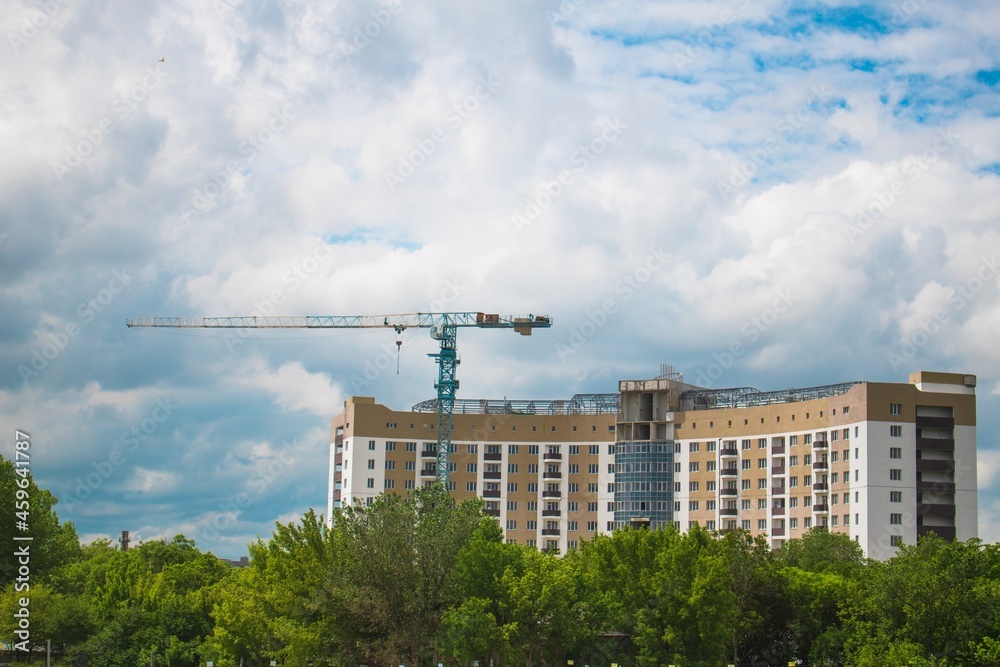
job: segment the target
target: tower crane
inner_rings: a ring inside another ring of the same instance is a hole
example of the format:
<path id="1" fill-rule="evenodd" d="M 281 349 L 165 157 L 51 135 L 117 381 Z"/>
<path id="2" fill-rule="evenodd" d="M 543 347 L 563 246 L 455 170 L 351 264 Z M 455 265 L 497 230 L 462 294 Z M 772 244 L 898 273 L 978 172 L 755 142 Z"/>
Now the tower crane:
<path id="1" fill-rule="evenodd" d="M 388 328 L 400 333 L 409 328 L 429 328 L 431 337 L 440 342 L 440 352 L 428 354 L 438 363 L 438 378 L 436 383 L 438 416 L 437 426 L 436 478 L 448 490 L 451 436 L 453 428 L 452 416 L 455 396 L 459 383 L 455 373 L 459 362 L 456 345 L 458 327 L 473 327 L 485 329 L 512 329 L 522 335 L 531 335 L 534 328 L 550 328 L 552 323 L 551 317 L 543 315 L 504 316 L 480 312 L 449 312 L 445 313 L 415 313 L 382 315 L 263 317 L 173 318 L 167 317 L 133 318 L 126 323 L 128 327 L 208 328 L 231 329 L 297 329 Z"/>

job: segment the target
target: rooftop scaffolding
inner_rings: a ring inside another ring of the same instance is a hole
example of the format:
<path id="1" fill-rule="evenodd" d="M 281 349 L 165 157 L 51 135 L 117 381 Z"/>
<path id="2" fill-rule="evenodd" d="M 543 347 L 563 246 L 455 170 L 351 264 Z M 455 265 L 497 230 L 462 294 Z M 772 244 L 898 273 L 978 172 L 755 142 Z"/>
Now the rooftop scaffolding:
<path id="1" fill-rule="evenodd" d="M 730 408 L 741 408 L 804 401 L 844 394 L 853 386 L 865 383 L 861 381 L 849 382 L 815 387 L 764 392 L 752 387 L 743 387 L 720 389 L 702 389 L 685 391 L 680 396 L 680 411 Z"/>
<path id="2" fill-rule="evenodd" d="M 466 399 L 455 399 L 453 414 L 511 414 L 556 415 L 613 414 L 619 412 L 620 395 L 615 393 L 603 394 L 577 394 L 568 400 Z M 437 412 L 437 399 L 429 399 L 413 405 L 412 412 Z"/>

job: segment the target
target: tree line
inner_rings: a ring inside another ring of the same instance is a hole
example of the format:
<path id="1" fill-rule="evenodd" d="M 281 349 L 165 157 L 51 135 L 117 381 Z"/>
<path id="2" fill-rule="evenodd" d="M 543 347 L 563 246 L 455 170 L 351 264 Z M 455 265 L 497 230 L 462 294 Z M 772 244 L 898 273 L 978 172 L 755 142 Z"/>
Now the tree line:
<path id="1" fill-rule="evenodd" d="M 622 530 L 596 537 L 562 556 L 507 542 L 495 518 L 485 515 L 482 500 L 457 502 L 438 486 L 338 509 L 331 525 L 313 511 L 249 545 L 250 566 L 236 569 L 179 535 L 169 542 L 150 541 L 123 552 L 107 540 L 81 547 L 71 523 L 60 524 L 54 510 L 56 498 L 31 484 L 33 552 L 30 598 L 32 639 L 52 640 L 58 664 L 119 667 L 154 664 L 193 667 L 211 661 L 219 667 L 282 665 L 353 667 L 511 665 L 621 667 L 755 665 L 942 666 L 1000 667 L 1000 547 L 975 540 L 951 543 L 930 535 L 886 562 L 868 560 L 848 537 L 815 529 L 775 551 L 743 530 L 717 534 L 701 529 Z M 19 598 L 9 557 L 0 566 L 0 642 L 14 636 Z M 10 461 L 0 460 L 0 533 L 11 546 L 16 472 Z"/>

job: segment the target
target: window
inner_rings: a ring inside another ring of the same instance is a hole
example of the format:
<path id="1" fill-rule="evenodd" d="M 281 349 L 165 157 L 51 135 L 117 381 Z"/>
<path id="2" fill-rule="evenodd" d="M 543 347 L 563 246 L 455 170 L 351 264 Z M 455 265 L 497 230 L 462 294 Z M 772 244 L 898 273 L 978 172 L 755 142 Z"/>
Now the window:
<path id="1" fill-rule="evenodd" d="M 579 453 L 579 445 L 570 445 L 569 448 L 569 455 L 578 455 Z M 574 427 L 574 431 L 576 429 L 575 425 Z"/>
<path id="2" fill-rule="evenodd" d="M 805 454 L 803 458 L 803 465 L 808 466 L 812 464 L 812 455 L 808 454 Z"/>
<path id="3" fill-rule="evenodd" d="M 765 438 L 759 438 L 758 441 L 758 448 L 761 449 L 766 449 L 767 445 L 767 439 Z M 763 422 L 763 417 L 762 419 L 762 424 Z"/>
<path id="4" fill-rule="evenodd" d="M 537 493 L 537 483 L 531 482 L 530 481 L 527 485 L 527 489 L 528 493 Z"/>
<path id="5" fill-rule="evenodd" d="M 587 511 L 590 512 L 597 512 L 598 510 L 598 503 L 596 502 L 588 502 L 587 505 Z"/>
<path id="6" fill-rule="evenodd" d="M 895 503 L 902 503 L 902 491 L 890 491 L 890 502 Z"/>
<path id="7" fill-rule="evenodd" d="M 369 440 L 368 445 L 368 449 L 374 451 L 376 442 L 375 440 Z"/>
<path id="8" fill-rule="evenodd" d="M 836 451 L 832 451 L 830 457 L 831 455 L 831 463 L 837 463 L 838 461 L 838 452 Z"/>
<path id="9" fill-rule="evenodd" d="M 839 517 L 835 515 L 831 516 L 831 523 L 832 527 L 838 527 L 839 523 Z"/>
<path id="10" fill-rule="evenodd" d="M 808 517 L 807 516 L 804 520 L 804 527 L 807 531 L 808 530 L 812 527 L 812 519 Z"/>
<path id="11" fill-rule="evenodd" d="M 597 529 L 597 521 L 588 521 L 587 526 L 587 530 L 590 531 L 596 531 Z"/>
<path id="12" fill-rule="evenodd" d="M 902 448 L 898 447 L 890 447 L 889 452 L 889 457 L 892 459 L 902 459 Z"/>
<path id="13" fill-rule="evenodd" d="M 890 535 L 890 546 L 897 547 L 902 546 L 902 535 Z"/>
<path id="14" fill-rule="evenodd" d="M 812 477 L 811 475 L 807 475 L 803 477 L 803 485 L 806 486 L 811 486 L 812 482 Z"/>
<path id="15" fill-rule="evenodd" d="M 506 529 L 509 530 L 516 530 L 517 528 L 517 521 L 515 520 L 507 520 L 506 525 Z"/>
<path id="16" fill-rule="evenodd" d="M 855 525 L 860 525 L 860 515 L 861 514 L 857 513 L 855 515 Z"/>
<path id="17" fill-rule="evenodd" d="M 847 441 L 850 437 L 850 429 L 848 428 L 844 428 L 842 434 L 843 432 L 843 439 Z"/>
<path id="18" fill-rule="evenodd" d="M 536 530 L 537 528 L 537 521 L 535 520 L 529 520 L 525 523 L 527 524 L 526 526 L 528 530 Z"/>
<path id="19" fill-rule="evenodd" d="M 798 497 L 791 497 L 789 501 L 789 504 L 790 508 L 797 508 L 798 506 Z"/>
<path id="20" fill-rule="evenodd" d="M 690 443 L 689 444 L 689 452 L 698 452 L 699 450 L 699 443 L 697 442 L 692 442 Z"/>
<path id="21" fill-rule="evenodd" d="M 901 411 L 902 405 L 897 403 L 890 403 L 890 415 L 901 415 Z"/>
<path id="22" fill-rule="evenodd" d="M 902 437 L 902 425 L 890 425 L 890 437 Z"/>
<path id="23" fill-rule="evenodd" d="M 699 470 L 699 462 L 694 461 L 696 462 L 690 462 L 689 465 L 689 472 L 698 472 Z"/>
<path id="24" fill-rule="evenodd" d="M 749 520 L 742 520 L 741 523 L 741 529 L 749 531 L 751 528 L 751 521 Z"/>
<path id="25" fill-rule="evenodd" d="M 367 488 L 374 488 L 374 478 L 367 478 Z"/>
<path id="26" fill-rule="evenodd" d="M 713 480 L 711 480 L 706 482 L 706 490 L 709 491 L 716 491 L 716 482 Z"/>
<path id="27" fill-rule="evenodd" d="M 836 484 L 838 483 L 839 475 L 839 474 L 835 472 L 831 474 L 831 483 Z"/>
<path id="28" fill-rule="evenodd" d="M 536 512 L 537 510 L 537 501 L 529 501 L 527 504 L 527 510 L 530 512 Z"/>
<path id="29" fill-rule="evenodd" d="M 707 471 L 715 471 L 716 469 L 716 461 L 712 460 L 707 462 L 706 467 Z"/>
<path id="30" fill-rule="evenodd" d="M 750 490 L 751 488 L 751 480 L 749 479 L 744 479 L 742 480 L 741 481 L 741 490 Z"/>
<path id="31" fill-rule="evenodd" d="M 598 484 L 596 483 L 588 483 L 588 492 L 591 493 L 598 493 Z M 613 492 L 613 487 L 612 487 L 608 489 Z M 610 484 L 609 487 L 611 486 Z"/>
<path id="32" fill-rule="evenodd" d="M 890 524 L 895 525 L 902 525 L 902 513 L 890 513 Z"/>
<path id="33" fill-rule="evenodd" d="M 608 473 L 610 474 L 614 474 L 615 470 L 615 464 L 609 462 L 608 467 Z"/>
<path id="34" fill-rule="evenodd" d="M 568 486 L 568 492 L 571 493 L 578 493 L 579 491 L 579 484 L 577 483 L 569 483 Z"/>
<path id="35" fill-rule="evenodd" d="M 478 464 L 476 463 L 468 463 L 467 466 L 467 472 L 470 473 L 476 473 Z"/>
<path id="36" fill-rule="evenodd" d="M 517 509 L 517 501 L 507 501 L 506 507 L 508 511 L 516 511 Z"/>
<path id="37" fill-rule="evenodd" d="M 699 501 L 695 500 L 696 501 L 690 501 L 689 504 L 689 511 L 698 511 L 699 507 Z"/>
<path id="38" fill-rule="evenodd" d="M 758 489 L 766 489 L 767 487 L 767 480 L 766 478 L 762 478 L 758 480 Z"/>
<path id="39" fill-rule="evenodd" d="M 415 465 L 416 461 L 406 461 L 405 464 L 405 469 L 408 471 L 415 471 L 416 466 Z"/>
<path id="40" fill-rule="evenodd" d="M 385 469 L 388 470 L 395 470 L 396 466 L 396 461 L 392 460 L 386 460 L 385 463 Z"/>
<path id="41" fill-rule="evenodd" d="M 741 441 L 741 449 L 743 450 L 747 450 L 751 449 L 751 440 L 747 439 L 745 439 Z"/>
<path id="42" fill-rule="evenodd" d="M 902 481 L 902 469 L 890 469 L 890 480 L 897 481 Z"/>
<path id="43" fill-rule="evenodd" d="M 474 482 L 467 482 L 466 490 L 469 492 L 475 492 L 477 489 L 477 482 L 472 481 Z"/>
<path id="44" fill-rule="evenodd" d="M 507 487 L 507 492 L 510 493 L 516 493 L 518 485 L 514 482 L 508 482 Z"/>
<path id="45" fill-rule="evenodd" d="M 391 479 L 385 479 L 384 482 L 384 488 L 387 489 L 394 489 L 394 484 L 395 480 Z"/>
<path id="46" fill-rule="evenodd" d="M 793 435 L 789 436 L 789 445 L 792 446 L 797 446 L 798 442 L 798 436 L 796 435 Z"/>
<path id="47" fill-rule="evenodd" d="M 752 463 L 750 459 L 743 459 L 741 462 L 741 469 L 744 470 L 750 470 L 751 468 Z"/>
<path id="48" fill-rule="evenodd" d="M 599 464 L 594 463 L 596 464 L 588 464 L 588 473 L 591 474 L 598 474 L 599 472 Z"/>
<path id="49" fill-rule="evenodd" d="M 796 455 L 792 455 L 789 459 L 789 466 L 792 467 L 798 466 L 798 456 Z"/>
<path id="50" fill-rule="evenodd" d="M 831 442 L 836 441 L 838 440 L 839 434 L 837 430 L 832 430 L 830 434 L 830 438 Z"/>
<path id="51" fill-rule="evenodd" d="M 794 530 L 798 528 L 798 519 L 793 517 L 789 519 L 789 523 L 790 529 Z"/>
<path id="52" fill-rule="evenodd" d="M 538 455 L 539 451 L 539 446 L 537 445 L 529 445 L 528 448 L 528 454 L 531 455 Z"/>
<path id="53" fill-rule="evenodd" d="M 375 469 L 375 460 L 373 459 L 369 459 L 367 463 L 368 470 L 369 469 Z"/>
<path id="54" fill-rule="evenodd" d="M 758 519 L 758 530 L 766 530 L 767 528 L 767 520 L 765 519 Z"/>
<path id="55" fill-rule="evenodd" d="M 767 500 L 762 498 L 763 499 L 758 499 L 758 509 L 761 510 L 766 510 L 767 508 Z"/>
<path id="56" fill-rule="evenodd" d="M 572 531 L 577 531 L 578 529 L 578 522 L 574 520 L 572 521 L 568 521 L 567 524 L 567 530 Z"/>
<path id="57" fill-rule="evenodd" d="M 538 466 L 537 462 L 532 464 L 528 464 L 527 470 L 529 474 L 537 474 L 538 472 Z"/>
<path id="58" fill-rule="evenodd" d="M 758 469 L 766 469 L 767 467 L 767 459 L 765 458 L 759 458 L 758 461 Z"/>
<path id="59" fill-rule="evenodd" d="M 588 449 L 589 449 L 589 454 L 592 455 L 599 455 L 599 445 L 590 445 Z"/>
<path id="60" fill-rule="evenodd" d="M 791 476 L 789 479 L 789 487 L 793 487 L 793 488 L 798 486 L 798 477 L 796 476 Z"/>
<path id="61" fill-rule="evenodd" d="M 396 447 L 396 442 L 394 441 L 386 441 L 385 446 L 385 450 L 388 451 L 395 451 Z"/>

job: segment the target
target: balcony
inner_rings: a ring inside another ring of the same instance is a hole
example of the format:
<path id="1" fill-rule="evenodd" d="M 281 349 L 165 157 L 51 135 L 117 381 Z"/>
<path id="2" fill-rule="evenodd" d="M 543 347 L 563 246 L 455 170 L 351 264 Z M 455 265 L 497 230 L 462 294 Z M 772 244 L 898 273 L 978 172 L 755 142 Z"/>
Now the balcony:
<path id="1" fill-rule="evenodd" d="M 557 452 L 551 452 L 547 451 L 543 453 L 543 461 L 561 461 L 562 457 L 561 453 Z"/>
<path id="2" fill-rule="evenodd" d="M 425 467 L 420 470 L 420 476 L 427 476 L 432 477 L 436 476 L 436 468 L 430 467 Z"/>
<path id="3" fill-rule="evenodd" d="M 930 516 L 953 517 L 956 515 L 956 507 L 952 504 L 935 504 L 923 503 L 917 505 L 917 512 L 918 516 Z"/>
<path id="4" fill-rule="evenodd" d="M 720 477 L 734 477 L 738 476 L 739 472 L 737 468 L 728 466 L 720 469 Z"/>
<path id="5" fill-rule="evenodd" d="M 956 528 L 947 526 L 917 526 L 917 532 L 918 538 L 926 535 L 931 532 L 946 540 L 952 540 L 956 539 Z"/>
<path id="6" fill-rule="evenodd" d="M 828 491 L 828 484 L 824 482 L 817 482 L 812 484 L 813 491 Z"/>
<path id="7" fill-rule="evenodd" d="M 561 472 L 557 471 L 551 471 L 545 470 L 542 475 L 544 480 L 558 480 L 562 478 Z"/>
<path id="8" fill-rule="evenodd" d="M 916 484 L 916 489 L 918 493 L 929 493 L 933 494 L 954 493 L 955 491 L 955 485 L 953 482 L 939 481 L 918 481 Z"/>
<path id="9" fill-rule="evenodd" d="M 483 456 L 484 461 L 502 461 L 502 452 L 486 452 Z"/>
<path id="10" fill-rule="evenodd" d="M 786 475 L 786 470 L 785 466 L 781 465 L 782 466 L 771 466 L 771 473 L 774 475 Z"/>
<path id="11" fill-rule="evenodd" d="M 785 495 L 786 491 L 785 487 L 783 486 L 772 486 L 772 495 Z"/>
<path id="12" fill-rule="evenodd" d="M 825 504 L 814 504 L 812 507 L 814 513 L 829 513 L 829 506 Z"/>
<path id="13" fill-rule="evenodd" d="M 918 451 L 923 450 L 933 450 L 954 452 L 954 439 L 950 438 L 926 438 L 918 437 L 916 440 L 916 448 Z"/>
<path id="14" fill-rule="evenodd" d="M 540 533 L 544 536 L 549 536 L 558 537 L 560 534 L 560 528 L 543 528 Z"/>
<path id="15" fill-rule="evenodd" d="M 497 490 L 482 490 L 482 498 L 494 498 L 499 499 L 501 496 L 501 492 L 498 488 Z"/>
<path id="16" fill-rule="evenodd" d="M 916 470 L 919 472 L 929 471 L 942 472 L 954 472 L 954 463 L 948 460 L 916 459 Z"/>
<path id="17" fill-rule="evenodd" d="M 726 517 L 727 516 L 738 516 L 738 510 L 735 508 L 721 508 L 719 511 L 720 516 Z"/>
<path id="18" fill-rule="evenodd" d="M 544 509 L 541 513 L 543 517 L 561 517 L 561 510 L 557 509 Z"/>
<path id="19" fill-rule="evenodd" d="M 437 449 L 426 449 L 421 451 L 421 456 L 425 458 L 436 458 L 437 454 Z"/>
<path id="20" fill-rule="evenodd" d="M 773 506 L 771 512 L 772 516 L 784 516 L 786 509 L 784 506 Z"/>
<path id="21" fill-rule="evenodd" d="M 781 537 L 785 535 L 785 527 L 775 527 L 771 529 L 771 535 L 774 537 Z"/>
<path id="22" fill-rule="evenodd" d="M 494 517 L 499 517 L 500 515 L 500 510 L 498 509 L 485 509 L 484 512 L 487 515 Z"/>
<path id="23" fill-rule="evenodd" d="M 830 444 L 825 440 L 815 440 L 813 443 L 813 450 L 827 450 Z"/>
<path id="24" fill-rule="evenodd" d="M 489 480 L 500 480 L 502 473 L 498 471 L 484 471 L 483 478 Z"/>
<path id="25" fill-rule="evenodd" d="M 735 488 L 722 488 L 720 491 L 720 495 L 724 497 L 734 497 L 738 495 L 738 490 Z"/>
<path id="26" fill-rule="evenodd" d="M 738 457 L 738 450 L 734 447 L 725 447 L 720 450 L 720 456 L 725 457 Z"/>
<path id="27" fill-rule="evenodd" d="M 784 444 L 773 444 L 771 447 L 771 451 L 772 455 L 779 455 L 784 454 L 786 450 Z"/>
<path id="28" fill-rule="evenodd" d="M 557 490 L 542 490 L 541 494 L 543 498 L 561 498 L 561 490 L 555 489 Z"/>
<path id="29" fill-rule="evenodd" d="M 813 470 L 828 470 L 829 466 L 828 462 L 824 461 L 815 461 L 812 465 Z"/>
<path id="30" fill-rule="evenodd" d="M 950 417 L 942 417 L 916 416 L 915 421 L 916 428 L 927 428 L 950 429 L 954 429 L 954 418 Z"/>

